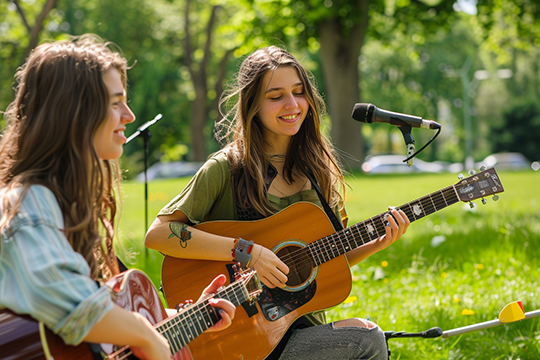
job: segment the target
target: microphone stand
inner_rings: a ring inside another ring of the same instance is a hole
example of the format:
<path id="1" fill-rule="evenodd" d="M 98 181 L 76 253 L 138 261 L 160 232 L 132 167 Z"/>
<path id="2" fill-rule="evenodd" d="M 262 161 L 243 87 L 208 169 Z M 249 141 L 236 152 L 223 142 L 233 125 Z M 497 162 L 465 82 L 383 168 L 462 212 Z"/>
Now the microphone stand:
<path id="1" fill-rule="evenodd" d="M 149 152 L 148 148 L 149 140 L 151 136 L 149 129 L 149 127 L 155 123 L 162 118 L 162 114 L 157 114 L 155 118 L 149 121 L 142 125 L 126 140 L 126 144 L 141 134 L 143 139 L 144 157 L 144 190 L 145 212 L 145 235 L 148 228 L 148 186 L 147 173 Z M 148 250 L 145 246 L 145 260 L 148 256 Z"/>
<path id="2" fill-rule="evenodd" d="M 412 136 L 411 132 L 412 128 L 410 125 L 406 125 L 408 126 L 399 126 L 399 128 L 403 135 L 407 148 L 407 157 L 406 161 L 408 166 L 411 167 L 413 164 L 413 156 L 415 153 L 415 144 L 414 146 L 415 141 Z"/>

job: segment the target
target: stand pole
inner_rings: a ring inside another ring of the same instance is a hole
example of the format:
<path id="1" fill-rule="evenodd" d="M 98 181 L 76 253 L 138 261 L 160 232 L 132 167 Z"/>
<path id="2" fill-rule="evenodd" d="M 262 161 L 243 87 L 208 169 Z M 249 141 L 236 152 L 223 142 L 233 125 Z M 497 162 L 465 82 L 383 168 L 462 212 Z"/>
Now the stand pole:
<path id="1" fill-rule="evenodd" d="M 149 140 L 151 136 L 150 132 L 147 127 L 142 133 L 144 146 L 144 209 L 144 213 L 145 227 L 143 239 L 148 229 L 148 184 L 147 173 L 149 153 Z M 148 259 L 148 249 L 145 245 L 145 261 L 149 260 Z"/>
<path id="2" fill-rule="evenodd" d="M 162 114 L 157 114 L 155 118 L 147 122 L 141 126 L 126 140 L 126 144 L 141 134 L 143 138 L 144 156 L 144 191 L 145 213 L 144 218 L 145 228 L 144 232 L 143 239 L 148 229 L 148 184 L 147 173 L 149 153 L 149 140 L 151 136 L 149 129 L 149 127 L 155 123 L 162 118 Z M 148 250 L 145 246 L 145 262 L 148 257 Z"/>

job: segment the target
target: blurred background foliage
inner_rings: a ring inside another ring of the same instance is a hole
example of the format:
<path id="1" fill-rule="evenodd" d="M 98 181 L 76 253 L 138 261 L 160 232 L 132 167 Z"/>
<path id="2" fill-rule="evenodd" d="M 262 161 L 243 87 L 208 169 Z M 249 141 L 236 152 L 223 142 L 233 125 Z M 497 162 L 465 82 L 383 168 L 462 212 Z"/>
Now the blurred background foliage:
<path id="1" fill-rule="evenodd" d="M 329 132 L 349 168 L 358 168 L 367 154 L 392 153 L 402 154 L 406 152 L 401 133 L 394 128 L 383 124 L 363 125 L 352 120 L 350 115 L 355 102 L 370 102 L 381 108 L 435 120 L 443 125 L 441 136 L 418 157 L 430 161 L 464 162 L 467 155 L 478 161 L 494 151 L 521 151 L 532 161 L 540 159 L 540 146 L 532 134 L 538 133 L 540 87 L 538 58 L 540 37 L 539 16 L 540 6 L 537 0 L 510 0 L 506 1 L 460 0 L 456 2 L 436 0 L 234 0 L 133 0 L 129 2 L 94 0 L 1 0 L 0 5 L 0 109 L 5 109 L 13 97 L 13 75 L 30 50 L 41 42 L 91 32 L 117 44 L 132 66 L 129 72 L 129 100 L 137 118 L 132 131 L 161 112 L 163 119 L 151 128 L 150 163 L 179 160 L 202 161 L 219 146 L 213 139 L 212 123 L 219 118 L 218 99 L 240 64 L 241 58 L 259 47 L 274 44 L 285 46 L 312 71 L 328 105 L 328 115 L 325 119 Z M 130 178 L 143 169 L 143 140 L 137 139 L 126 145 L 122 160 Z M 413 134 L 419 148 L 433 136 L 432 132 L 414 129 Z"/>

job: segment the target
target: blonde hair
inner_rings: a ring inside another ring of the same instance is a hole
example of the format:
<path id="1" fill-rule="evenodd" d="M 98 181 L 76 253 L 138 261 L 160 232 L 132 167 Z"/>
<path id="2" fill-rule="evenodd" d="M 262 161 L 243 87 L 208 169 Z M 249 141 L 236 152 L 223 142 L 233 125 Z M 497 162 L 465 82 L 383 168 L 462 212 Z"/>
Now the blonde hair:
<path id="1" fill-rule="evenodd" d="M 4 212 L 0 228 L 6 227 L 17 212 L 21 202 L 31 185 L 38 184 L 45 186 L 54 193 L 64 217 L 65 234 L 72 247 L 87 260 L 94 278 L 99 276 L 108 277 L 118 271 L 113 248 L 114 224 L 117 208 L 115 193 L 119 180 L 119 168 L 116 160 L 100 160 L 96 152 L 93 139 L 98 127 L 106 120 L 110 101 L 103 74 L 111 68 L 116 68 L 121 75 L 122 83 L 126 86 L 127 63 L 123 57 L 109 48 L 110 44 L 94 35 L 84 35 L 69 41 L 60 41 L 42 44 L 35 48 L 15 75 L 16 84 L 16 96 L 5 112 L 7 126 L 0 141 L 0 186 L 8 191 L 22 187 L 21 197 L 12 207 L 4 197 Z"/>
<path id="2" fill-rule="evenodd" d="M 263 125 L 258 116 L 261 99 L 263 77 L 269 71 L 273 71 L 279 67 L 289 66 L 295 69 L 304 86 L 304 93 L 309 105 L 308 113 L 299 131 L 293 138 L 289 147 L 284 166 L 284 176 L 289 182 L 293 182 L 293 168 L 305 176 L 313 175 L 318 183 L 327 202 L 332 206 L 337 206 L 343 198 L 345 186 L 343 175 L 330 142 L 321 131 L 321 117 L 325 110 L 325 104 L 314 82 L 313 75 L 291 54 L 278 46 L 270 46 L 255 51 L 242 62 L 234 83 L 231 88 L 225 91 L 220 103 L 223 118 L 216 123 L 215 132 L 216 138 L 226 150 L 231 165 L 233 186 L 236 203 L 243 208 L 252 208 L 266 216 L 274 212 L 268 201 L 266 191 L 264 186 L 268 161 L 264 151 Z"/>

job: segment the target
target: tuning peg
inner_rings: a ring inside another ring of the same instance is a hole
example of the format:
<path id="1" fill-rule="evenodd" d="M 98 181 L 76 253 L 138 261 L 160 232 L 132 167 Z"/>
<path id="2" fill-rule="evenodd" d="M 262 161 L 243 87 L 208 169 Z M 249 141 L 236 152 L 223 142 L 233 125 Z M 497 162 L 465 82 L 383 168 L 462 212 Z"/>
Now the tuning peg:
<path id="1" fill-rule="evenodd" d="M 481 201 L 483 205 L 486 205 L 487 201 L 482 197 Z"/>
<path id="2" fill-rule="evenodd" d="M 460 180 L 462 180 L 466 177 L 461 173 L 459 173 L 458 178 Z"/>
<path id="3" fill-rule="evenodd" d="M 486 170 L 486 166 L 482 165 L 480 168 L 480 171 L 482 171 Z"/>
<path id="4" fill-rule="evenodd" d="M 471 202 L 469 202 L 469 206 L 471 209 L 475 207 L 477 205 L 475 203 Z"/>
<path id="5" fill-rule="evenodd" d="M 468 174 L 471 175 L 477 174 L 475 173 L 477 172 L 473 169 L 469 170 Z"/>
<path id="6" fill-rule="evenodd" d="M 498 201 L 499 200 L 499 196 L 496 194 L 495 194 L 492 199 L 494 200 L 492 201 Z"/>

